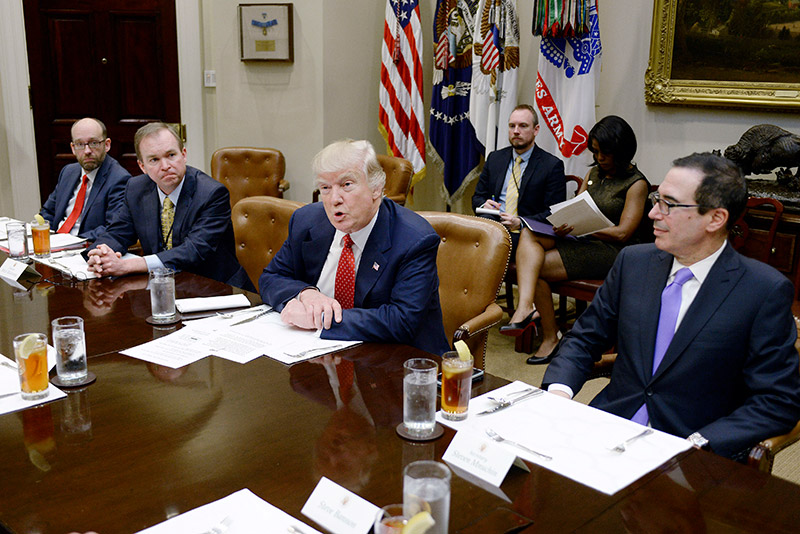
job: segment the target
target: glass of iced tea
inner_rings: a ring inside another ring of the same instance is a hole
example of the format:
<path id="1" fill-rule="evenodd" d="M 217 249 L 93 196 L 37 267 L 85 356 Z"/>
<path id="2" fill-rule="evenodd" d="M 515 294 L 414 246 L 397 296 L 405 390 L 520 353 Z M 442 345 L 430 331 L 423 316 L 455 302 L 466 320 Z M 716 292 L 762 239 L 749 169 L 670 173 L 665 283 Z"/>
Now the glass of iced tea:
<path id="1" fill-rule="evenodd" d="M 408 519 L 404 513 L 403 504 L 395 504 L 384 506 L 379 512 L 374 524 L 374 534 L 401 534 L 404 526 L 407 524 Z"/>
<path id="2" fill-rule="evenodd" d="M 442 355 L 442 385 L 441 400 L 442 416 L 448 420 L 459 421 L 467 418 L 469 400 L 471 395 L 473 359 L 462 359 L 457 351 L 450 351 Z"/>
<path id="3" fill-rule="evenodd" d="M 33 243 L 34 255 L 37 258 L 49 258 L 51 250 L 50 245 L 50 226 L 48 221 L 38 222 L 34 220 L 30 223 Z"/>
<path id="4" fill-rule="evenodd" d="M 13 343 L 20 381 L 21 395 L 24 400 L 36 400 L 46 397 L 49 393 L 49 382 L 47 356 L 47 335 L 40 333 L 28 333 L 14 337 Z"/>

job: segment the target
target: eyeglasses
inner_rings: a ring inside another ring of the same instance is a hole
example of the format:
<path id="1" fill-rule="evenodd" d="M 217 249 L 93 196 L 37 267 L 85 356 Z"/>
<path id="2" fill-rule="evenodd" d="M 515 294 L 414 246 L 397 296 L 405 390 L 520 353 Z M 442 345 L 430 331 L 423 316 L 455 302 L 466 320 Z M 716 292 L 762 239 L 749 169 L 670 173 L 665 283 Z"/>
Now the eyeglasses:
<path id="1" fill-rule="evenodd" d="M 649 194 L 649 200 L 655 205 L 657 205 L 662 215 L 669 215 L 672 208 L 698 208 L 702 205 L 694 204 L 684 204 L 674 203 L 661 198 L 660 194 L 656 191 Z"/>
<path id="2" fill-rule="evenodd" d="M 98 141 L 89 141 L 88 143 L 78 142 L 72 142 L 72 145 L 75 150 L 80 151 L 84 150 L 87 145 L 93 150 L 96 150 L 102 147 L 105 143 L 105 139 Z"/>

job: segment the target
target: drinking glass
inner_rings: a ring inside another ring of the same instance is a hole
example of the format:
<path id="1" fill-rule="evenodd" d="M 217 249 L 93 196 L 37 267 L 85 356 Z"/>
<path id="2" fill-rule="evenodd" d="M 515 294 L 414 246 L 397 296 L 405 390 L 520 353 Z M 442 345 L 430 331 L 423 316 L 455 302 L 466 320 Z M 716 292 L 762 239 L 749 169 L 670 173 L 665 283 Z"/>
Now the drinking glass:
<path id="1" fill-rule="evenodd" d="M 26 232 L 26 224 L 19 222 L 14 222 L 10 223 L 7 223 L 6 226 L 8 241 L 9 257 L 15 260 L 23 261 L 28 259 L 28 244 Z"/>
<path id="2" fill-rule="evenodd" d="M 436 423 L 435 419 L 436 405 L 436 378 L 438 367 L 437 363 L 433 360 L 425 358 L 408 359 L 404 364 L 403 403 L 403 420 L 406 431 L 413 437 L 426 438 L 433 434 Z"/>
<path id="3" fill-rule="evenodd" d="M 429 511 L 436 523 L 425 534 L 448 534 L 450 503 L 450 487 L 451 473 L 449 468 L 444 463 L 433 461 L 418 461 L 410 464 L 404 470 L 403 492 L 404 512 L 407 517 L 412 517 L 421 511 Z"/>
<path id="4" fill-rule="evenodd" d="M 13 344 L 20 379 L 21 397 L 25 400 L 35 400 L 47 397 L 49 393 L 48 365 L 47 360 L 47 335 L 40 333 L 27 333 L 14 337 Z"/>
<path id="5" fill-rule="evenodd" d="M 442 416 L 448 420 L 459 421 L 467 418 L 469 401 L 471 394 L 473 359 L 462 360 L 457 352 L 451 351 L 442 355 L 442 391 L 441 398 Z"/>
<path id="6" fill-rule="evenodd" d="M 404 513 L 404 506 L 400 504 L 385 505 L 379 512 L 374 523 L 374 534 L 401 534 L 404 526 L 407 522 L 408 518 Z"/>
<path id="7" fill-rule="evenodd" d="M 56 352 L 57 375 L 60 381 L 65 385 L 78 384 L 84 381 L 88 375 L 87 358 L 83 318 L 75 316 L 68 316 L 55 319 L 51 322 L 53 334 L 53 342 Z"/>
<path id="8" fill-rule="evenodd" d="M 41 223 L 34 220 L 30 223 L 33 243 L 34 255 L 37 258 L 48 258 L 51 252 L 50 245 L 50 227 L 49 222 L 45 220 Z"/>
<path id="9" fill-rule="evenodd" d="M 175 299 L 175 294 L 174 271 L 166 268 L 158 268 L 149 272 L 149 285 L 151 301 L 151 309 L 152 321 L 156 323 L 166 323 L 170 322 L 174 319 L 176 314 Z"/>

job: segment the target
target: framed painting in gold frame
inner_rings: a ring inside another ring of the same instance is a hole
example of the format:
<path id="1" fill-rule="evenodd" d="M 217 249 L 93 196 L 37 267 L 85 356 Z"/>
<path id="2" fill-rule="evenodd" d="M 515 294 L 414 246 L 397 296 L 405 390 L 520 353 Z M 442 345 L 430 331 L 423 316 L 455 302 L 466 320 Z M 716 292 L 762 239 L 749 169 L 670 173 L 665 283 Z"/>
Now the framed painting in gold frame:
<path id="1" fill-rule="evenodd" d="M 645 100 L 647 104 L 718 106 L 734 108 L 756 108 L 800 112 L 800 8 L 795 1 L 783 4 L 779 12 L 760 2 L 738 2 L 734 0 L 654 0 L 654 6 L 649 64 L 645 76 Z"/>
<path id="2" fill-rule="evenodd" d="M 293 3 L 276 3 L 272 4 L 238 4 L 240 31 L 240 60 L 245 61 L 264 61 L 293 63 Z"/>

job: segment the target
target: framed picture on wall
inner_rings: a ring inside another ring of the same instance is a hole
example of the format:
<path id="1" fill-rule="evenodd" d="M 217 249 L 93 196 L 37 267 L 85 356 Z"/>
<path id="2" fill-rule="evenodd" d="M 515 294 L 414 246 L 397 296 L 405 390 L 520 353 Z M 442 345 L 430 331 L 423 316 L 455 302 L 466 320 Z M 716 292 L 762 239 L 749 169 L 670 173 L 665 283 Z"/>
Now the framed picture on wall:
<path id="1" fill-rule="evenodd" d="M 669 0 L 654 0 L 654 8 L 649 65 L 645 77 L 645 99 L 647 104 L 718 106 L 733 108 L 757 108 L 796 112 L 800 110 L 800 2 L 794 0 L 782 2 L 749 1 Z"/>
<path id="2" fill-rule="evenodd" d="M 239 4 L 240 40 L 240 57 L 242 61 L 264 61 L 293 63 L 293 3 L 276 3 L 274 4 Z"/>

